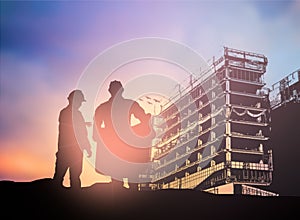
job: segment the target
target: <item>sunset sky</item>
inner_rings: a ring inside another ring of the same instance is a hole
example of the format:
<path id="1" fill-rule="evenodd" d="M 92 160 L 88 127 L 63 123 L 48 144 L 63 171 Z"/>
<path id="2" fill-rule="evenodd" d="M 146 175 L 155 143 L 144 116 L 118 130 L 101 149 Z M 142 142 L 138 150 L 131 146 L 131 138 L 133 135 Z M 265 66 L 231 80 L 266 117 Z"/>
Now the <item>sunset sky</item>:
<path id="1" fill-rule="evenodd" d="M 41 178 L 52 177 L 54 171 L 55 155 L 57 148 L 58 124 L 58 115 L 60 110 L 67 105 L 67 97 L 70 91 L 76 87 L 82 74 L 89 64 L 97 55 L 121 42 L 144 37 L 153 37 L 169 39 L 187 45 L 198 53 L 206 60 L 222 55 L 223 46 L 264 54 L 269 59 L 265 79 L 268 87 L 300 67 L 300 1 L 220 1 L 147 1 L 143 1 L 1 1 L 1 42 L 0 109 L 0 180 L 29 181 Z M 110 179 L 97 174 L 89 163 L 85 163 L 85 168 L 82 175 L 83 185 L 89 185 L 98 181 L 106 181 Z M 130 76 L 122 74 L 122 79 L 129 80 Z"/>

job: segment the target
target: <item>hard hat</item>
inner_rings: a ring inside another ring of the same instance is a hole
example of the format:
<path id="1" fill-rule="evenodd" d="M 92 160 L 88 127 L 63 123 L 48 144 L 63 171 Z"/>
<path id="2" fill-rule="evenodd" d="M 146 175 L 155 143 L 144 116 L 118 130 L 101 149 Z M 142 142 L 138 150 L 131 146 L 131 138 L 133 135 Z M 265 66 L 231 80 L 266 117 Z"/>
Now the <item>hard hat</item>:
<path id="1" fill-rule="evenodd" d="M 87 100 L 85 100 L 83 92 L 80 90 L 74 90 L 69 94 L 68 98 L 69 102 L 70 100 L 74 100 L 74 97 L 76 101 L 86 102 L 85 101 Z"/>

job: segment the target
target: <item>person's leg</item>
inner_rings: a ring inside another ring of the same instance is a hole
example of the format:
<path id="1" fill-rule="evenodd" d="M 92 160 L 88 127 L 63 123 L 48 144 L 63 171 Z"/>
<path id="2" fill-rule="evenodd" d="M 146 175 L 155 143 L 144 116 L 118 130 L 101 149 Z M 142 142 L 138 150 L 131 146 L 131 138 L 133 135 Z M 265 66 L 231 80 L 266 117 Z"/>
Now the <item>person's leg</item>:
<path id="1" fill-rule="evenodd" d="M 70 174 L 70 187 L 74 189 L 80 189 L 81 187 L 81 183 L 80 176 L 82 172 L 83 158 L 83 154 L 79 154 L 78 156 L 77 154 L 75 158 L 74 156 L 74 160 L 71 165 L 69 170 Z"/>
<path id="2" fill-rule="evenodd" d="M 123 185 L 123 181 L 116 179 L 115 179 L 111 177 L 111 184 L 114 191 L 120 190 L 124 189 Z"/>
<path id="3" fill-rule="evenodd" d="M 56 154 L 55 172 L 54 173 L 53 179 L 55 184 L 59 186 L 63 186 L 63 182 L 65 174 L 68 168 L 68 164 L 66 158 L 64 158 L 64 156 L 62 152 L 58 151 Z"/>
<path id="4" fill-rule="evenodd" d="M 128 178 L 128 183 L 130 192 L 131 191 L 138 191 L 138 183 L 137 183 L 132 179 Z"/>
<path id="5" fill-rule="evenodd" d="M 129 189 L 132 191 L 138 191 L 138 183 L 129 183 Z"/>

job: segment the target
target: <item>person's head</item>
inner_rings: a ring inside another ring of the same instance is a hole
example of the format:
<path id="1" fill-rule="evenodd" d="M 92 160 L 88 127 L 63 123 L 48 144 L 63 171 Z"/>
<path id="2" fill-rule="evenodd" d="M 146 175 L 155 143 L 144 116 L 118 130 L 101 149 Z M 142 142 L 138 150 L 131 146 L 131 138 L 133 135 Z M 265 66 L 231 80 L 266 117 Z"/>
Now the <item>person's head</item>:
<path id="1" fill-rule="evenodd" d="M 68 98 L 69 104 L 76 108 L 79 108 L 81 106 L 82 102 L 83 102 L 87 101 L 85 100 L 83 92 L 80 90 L 74 90 L 69 94 Z"/>
<path id="2" fill-rule="evenodd" d="M 124 89 L 121 82 L 116 80 L 112 81 L 111 80 L 109 87 L 109 89 L 108 89 L 111 95 L 114 96 L 118 94 L 118 95 L 122 95 L 122 94 L 124 90 Z"/>

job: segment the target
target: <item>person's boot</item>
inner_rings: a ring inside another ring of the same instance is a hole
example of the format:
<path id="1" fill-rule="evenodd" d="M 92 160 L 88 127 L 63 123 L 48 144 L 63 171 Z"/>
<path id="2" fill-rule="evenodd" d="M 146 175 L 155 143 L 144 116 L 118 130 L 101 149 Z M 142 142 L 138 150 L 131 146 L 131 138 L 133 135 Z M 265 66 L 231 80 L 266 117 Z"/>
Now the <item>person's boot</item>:
<path id="1" fill-rule="evenodd" d="M 135 192 L 139 191 L 138 190 L 138 183 L 130 183 L 129 186 L 129 190 Z"/>
<path id="2" fill-rule="evenodd" d="M 63 180 L 58 179 L 57 177 L 53 177 L 52 181 L 55 188 L 60 189 L 64 188 L 63 184 Z"/>
<path id="3" fill-rule="evenodd" d="M 117 179 L 112 179 L 111 183 L 112 185 L 113 190 L 115 191 L 119 191 L 124 189 L 123 185 L 123 181 L 115 180 Z"/>
<path id="4" fill-rule="evenodd" d="M 81 190 L 81 182 L 79 178 L 78 179 L 72 180 L 70 178 L 70 189 L 73 191 L 77 191 Z"/>

